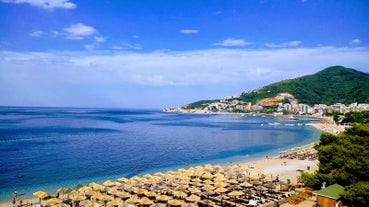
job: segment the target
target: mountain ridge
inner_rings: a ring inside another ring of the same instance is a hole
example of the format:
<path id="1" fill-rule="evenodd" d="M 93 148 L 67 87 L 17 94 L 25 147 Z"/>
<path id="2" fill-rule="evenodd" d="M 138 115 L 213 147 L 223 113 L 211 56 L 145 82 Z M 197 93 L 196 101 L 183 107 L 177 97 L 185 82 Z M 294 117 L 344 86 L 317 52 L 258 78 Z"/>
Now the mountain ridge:
<path id="1" fill-rule="evenodd" d="M 292 95 L 297 99 L 299 103 L 304 103 L 309 105 L 320 104 L 325 104 L 329 105 L 337 103 L 349 104 L 357 102 L 362 103 L 369 103 L 369 74 L 351 68 L 347 68 L 343 66 L 330 66 L 316 73 L 295 78 L 280 81 L 243 93 L 238 97 L 229 99 L 230 101 L 235 99 L 246 102 L 250 102 L 253 104 L 257 104 L 260 100 L 274 97 L 281 93 L 288 93 Z M 211 103 L 221 100 L 222 99 L 215 99 L 213 100 L 203 100 L 191 103 L 182 108 L 202 108 Z"/>

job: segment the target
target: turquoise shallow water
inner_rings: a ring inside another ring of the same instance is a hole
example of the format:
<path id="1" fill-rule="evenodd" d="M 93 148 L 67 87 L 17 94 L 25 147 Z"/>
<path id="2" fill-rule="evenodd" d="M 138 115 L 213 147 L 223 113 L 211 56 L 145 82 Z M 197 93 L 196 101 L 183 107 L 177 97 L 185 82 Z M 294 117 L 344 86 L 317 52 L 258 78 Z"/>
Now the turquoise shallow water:
<path id="1" fill-rule="evenodd" d="M 164 113 L 158 110 L 97 109 L 69 108 L 36 108 L 0 107 L 0 202 L 10 201 L 13 191 L 17 190 L 22 197 L 32 197 L 32 192 L 42 189 L 52 193 L 59 187 L 64 186 L 72 187 L 80 183 L 85 184 L 94 181 L 99 182 L 120 177 L 128 177 L 209 163 L 214 164 L 226 164 L 230 162 L 239 162 L 259 158 L 269 154 L 277 154 L 281 150 L 313 142 L 319 139 L 320 132 L 307 126 L 297 126 L 297 123 L 306 123 L 310 120 L 289 121 L 280 117 L 266 116 L 217 115 L 203 114 L 186 114 Z M 282 125 L 268 125 L 277 121 Z"/>

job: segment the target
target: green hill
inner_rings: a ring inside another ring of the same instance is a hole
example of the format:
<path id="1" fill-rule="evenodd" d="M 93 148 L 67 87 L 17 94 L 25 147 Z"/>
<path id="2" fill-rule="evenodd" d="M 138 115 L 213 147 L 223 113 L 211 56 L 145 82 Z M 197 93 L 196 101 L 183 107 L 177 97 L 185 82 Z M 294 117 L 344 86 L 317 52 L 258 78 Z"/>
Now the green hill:
<path id="1" fill-rule="evenodd" d="M 312 105 L 320 103 L 330 105 L 337 103 L 347 104 L 356 102 L 361 103 L 369 103 L 369 74 L 352 69 L 339 66 L 332 66 L 312 75 L 308 75 L 293 79 L 286 80 L 271 84 L 267 86 L 246 93 L 242 93 L 239 99 L 246 102 L 251 102 L 254 104 L 261 99 L 273 97 L 282 92 L 287 92 L 293 95 L 301 103 Z M 200 101 L 187 105 L 186 108 L 194 108 L 205 105 L 207 101 Z M 214 102 L 214 100 L 208 102 Z"/>

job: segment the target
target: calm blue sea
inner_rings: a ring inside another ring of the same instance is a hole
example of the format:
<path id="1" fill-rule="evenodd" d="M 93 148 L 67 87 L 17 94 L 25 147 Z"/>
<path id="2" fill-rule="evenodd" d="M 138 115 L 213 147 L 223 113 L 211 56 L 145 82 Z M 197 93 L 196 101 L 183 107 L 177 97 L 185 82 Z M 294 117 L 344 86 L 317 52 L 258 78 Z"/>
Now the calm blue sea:
<path id="1" fill-rule="evenodd" d="M 164 113 L 159 110 L 96 109 L 70 108 L 40 108 L 0 107 L 0 202 L 10 201 L 14 190 L 18 191 L 21 197 L 32 197 L 32 192 L 43 189 L 53 194 L 57 188 L 64 186 L 73 187 L 80 183 L 87 184 L 93 181 L 102 182 L 106 180 L 158 172 L 209 163 L 214 164 L 225 164 L 232 162 L 248 161 L 269 155 L 276 154 L 281 150 L 313 142 L 319 139 L 320 132 L 307 126 L 297 126 L 297 123 L 306 123 L 310 120 L 289 121 L 279 117 L 257 115 L 256 116 Z M 277 126 L 267 124 L 277 122 L 283 123 Z"/>

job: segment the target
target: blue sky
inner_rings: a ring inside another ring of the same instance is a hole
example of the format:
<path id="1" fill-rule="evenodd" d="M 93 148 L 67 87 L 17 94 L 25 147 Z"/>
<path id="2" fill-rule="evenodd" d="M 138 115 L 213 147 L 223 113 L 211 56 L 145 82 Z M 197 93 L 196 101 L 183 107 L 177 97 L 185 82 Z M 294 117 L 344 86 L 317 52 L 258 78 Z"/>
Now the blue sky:
<path id="1" fill-rule="evenodd" d="M 0 0 L 0 105 L 33 106 L 58 106 L 144 108 L 178 107 L 197 100 L 222 98 L 260 87 L 278 81 L 314 73 L 333 65 L 341 65 L 369 73 L 369 0 L 346 1 L 314 0 L 285 0 L 281 1 L 267 0 L 176 0 L 101 0 L 97 1 L 75 0 Z"/>

